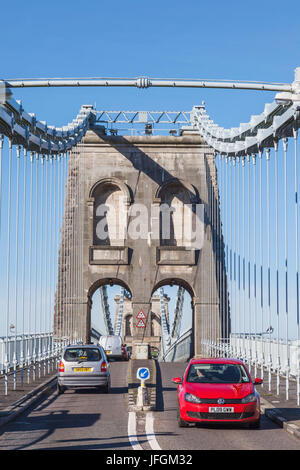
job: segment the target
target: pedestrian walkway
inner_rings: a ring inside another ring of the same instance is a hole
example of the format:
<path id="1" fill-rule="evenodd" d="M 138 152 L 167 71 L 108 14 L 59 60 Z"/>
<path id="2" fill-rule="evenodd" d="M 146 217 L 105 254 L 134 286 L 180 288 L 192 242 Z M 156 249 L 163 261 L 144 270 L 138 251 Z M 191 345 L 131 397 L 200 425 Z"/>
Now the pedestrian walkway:
<path id="1" fill-rule="evenodd" d="M 286 429 L 286 430 L 300 439 L 300 406 L 297 405 L 297 382 L 292 377 L 289 381 L 288 401 L 286 398 L 286 378 L 281 376 L 279 383 L 279 390 L 277 390 L 277 378 L 276 374 L 271 374 L 271 385 L 269 388 L 269 374 L 265 372 L 264 375 L 264 381 L 262 385 L 257 387 L 259 393 L 261 398 L 262 410 L 267 416 L 278 424 Z M 256 377 L 262 377 L 259 370 Z"/>
<path id="2" fill-rule="evenodd" d="M 41 362 L 40 367 L 37 363 L 35 369 L 32 366 L 29 371 L 26 367 L 23 371 L 23 380 L 22 377 L 22 371 L 18 369 L 14 377 L 14 372 L 10 372 L 8 376 L 8 394 L 5 393 L 5 376 L 0 374 L 0 418 L 4 417 L 12 413 L 16 409 L 18 408 L 31 397 L 37 394 L 52 380 L 54 380 L 57 374 L 56 361 L 52 361 L 50 362 Z"/>

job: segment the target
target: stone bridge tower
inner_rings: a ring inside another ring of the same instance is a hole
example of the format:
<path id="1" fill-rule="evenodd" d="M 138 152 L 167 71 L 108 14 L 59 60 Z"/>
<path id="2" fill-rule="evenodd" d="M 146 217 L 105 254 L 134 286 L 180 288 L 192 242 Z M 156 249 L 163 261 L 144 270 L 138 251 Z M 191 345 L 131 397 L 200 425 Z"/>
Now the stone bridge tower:
<path id="1" fill-rule="evenodd" d="M 59 259 L 57 295 L 54 326 L 57 337 L 65 336 L 89 341 L 92 295 L 103 284 L 118 284 L 125 287 L 131 294 L 133 321 L 133 343 L 147 342 L 150 334 L 150 322 L 146 322 L 146 329 L 137 328 L 135 319 L 141 308 L 147 317 L 151 309 L 151 295 L 162 285 L 180 284 L 191 294 L 193 307 L 194 352 L 196 356 L 203 354 L 203 345 L 206 340 L 214 341 L 224 337 L 229 330 L 229 319 L 226 324 L 228 301 L 224 262 L 215 161 L 213 152 L 196 132 L 187 129 L 178 136 L 109 136 L 96 128 L 87 132 L 81 143 L 72 152 L 69 159 L 62 241 Z M 193 241 L 185 229 L 190 223 L 184 214 L 186 208 L 191 213 Z"/>

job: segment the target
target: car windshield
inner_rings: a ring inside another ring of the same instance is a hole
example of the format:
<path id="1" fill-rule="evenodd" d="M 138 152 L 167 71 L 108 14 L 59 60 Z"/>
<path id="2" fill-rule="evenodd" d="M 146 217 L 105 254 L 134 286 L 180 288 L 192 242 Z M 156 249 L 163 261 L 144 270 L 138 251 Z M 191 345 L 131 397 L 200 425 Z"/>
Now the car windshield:
<path id="1" fill-rule="evenodd" d="M 236 383 L 249 383 L 250 380 L 246 371 L 243 365 L 237 364 L 226 364 L 206 363 L 201 364 L 191 364 L 190 368 L 189 368 L 186 381 L 192 383 Z"/>
<path id="2" fill-rule="evenodd" d="M 100 352 L 99 349 L 95 348 L 68 348 L 65 352 L 64 356 L 64 360 L 70 362 L 76 362 L 81 361 L 86 362 L 93 361 L 97 361 L 101 360 Z"/>

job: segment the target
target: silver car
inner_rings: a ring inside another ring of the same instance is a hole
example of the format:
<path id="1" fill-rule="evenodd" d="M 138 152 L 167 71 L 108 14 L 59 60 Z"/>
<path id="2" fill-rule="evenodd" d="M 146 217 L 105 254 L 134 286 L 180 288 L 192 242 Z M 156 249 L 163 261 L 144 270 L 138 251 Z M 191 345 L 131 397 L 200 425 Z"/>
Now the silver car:
<path id="1" fill-rule="evenodd" d="M 102 346 L 89 344 L 90 345 L 70 345 L 64 349 L 58 368 L 58 393 L 64 393 L 65 390 L 71 388 L 81 388 L 96 387 L 100 390 L 104 390 L 107 394 L 110 390 L 110 366 Z"/>

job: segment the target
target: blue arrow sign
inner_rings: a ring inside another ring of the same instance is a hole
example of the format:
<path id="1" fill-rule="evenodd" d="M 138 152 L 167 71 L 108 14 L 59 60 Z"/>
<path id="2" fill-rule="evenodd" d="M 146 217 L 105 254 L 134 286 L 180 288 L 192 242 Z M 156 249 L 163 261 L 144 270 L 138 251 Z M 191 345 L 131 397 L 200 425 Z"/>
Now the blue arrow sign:
<path id="1" fill-rule="evenodd" d="M 142 381 L 147 380 L 150 378 L 150 372 L 148 368 L 144 367 L 140 368 L 139 368 L 137 372 L 137 378 Z"/>

